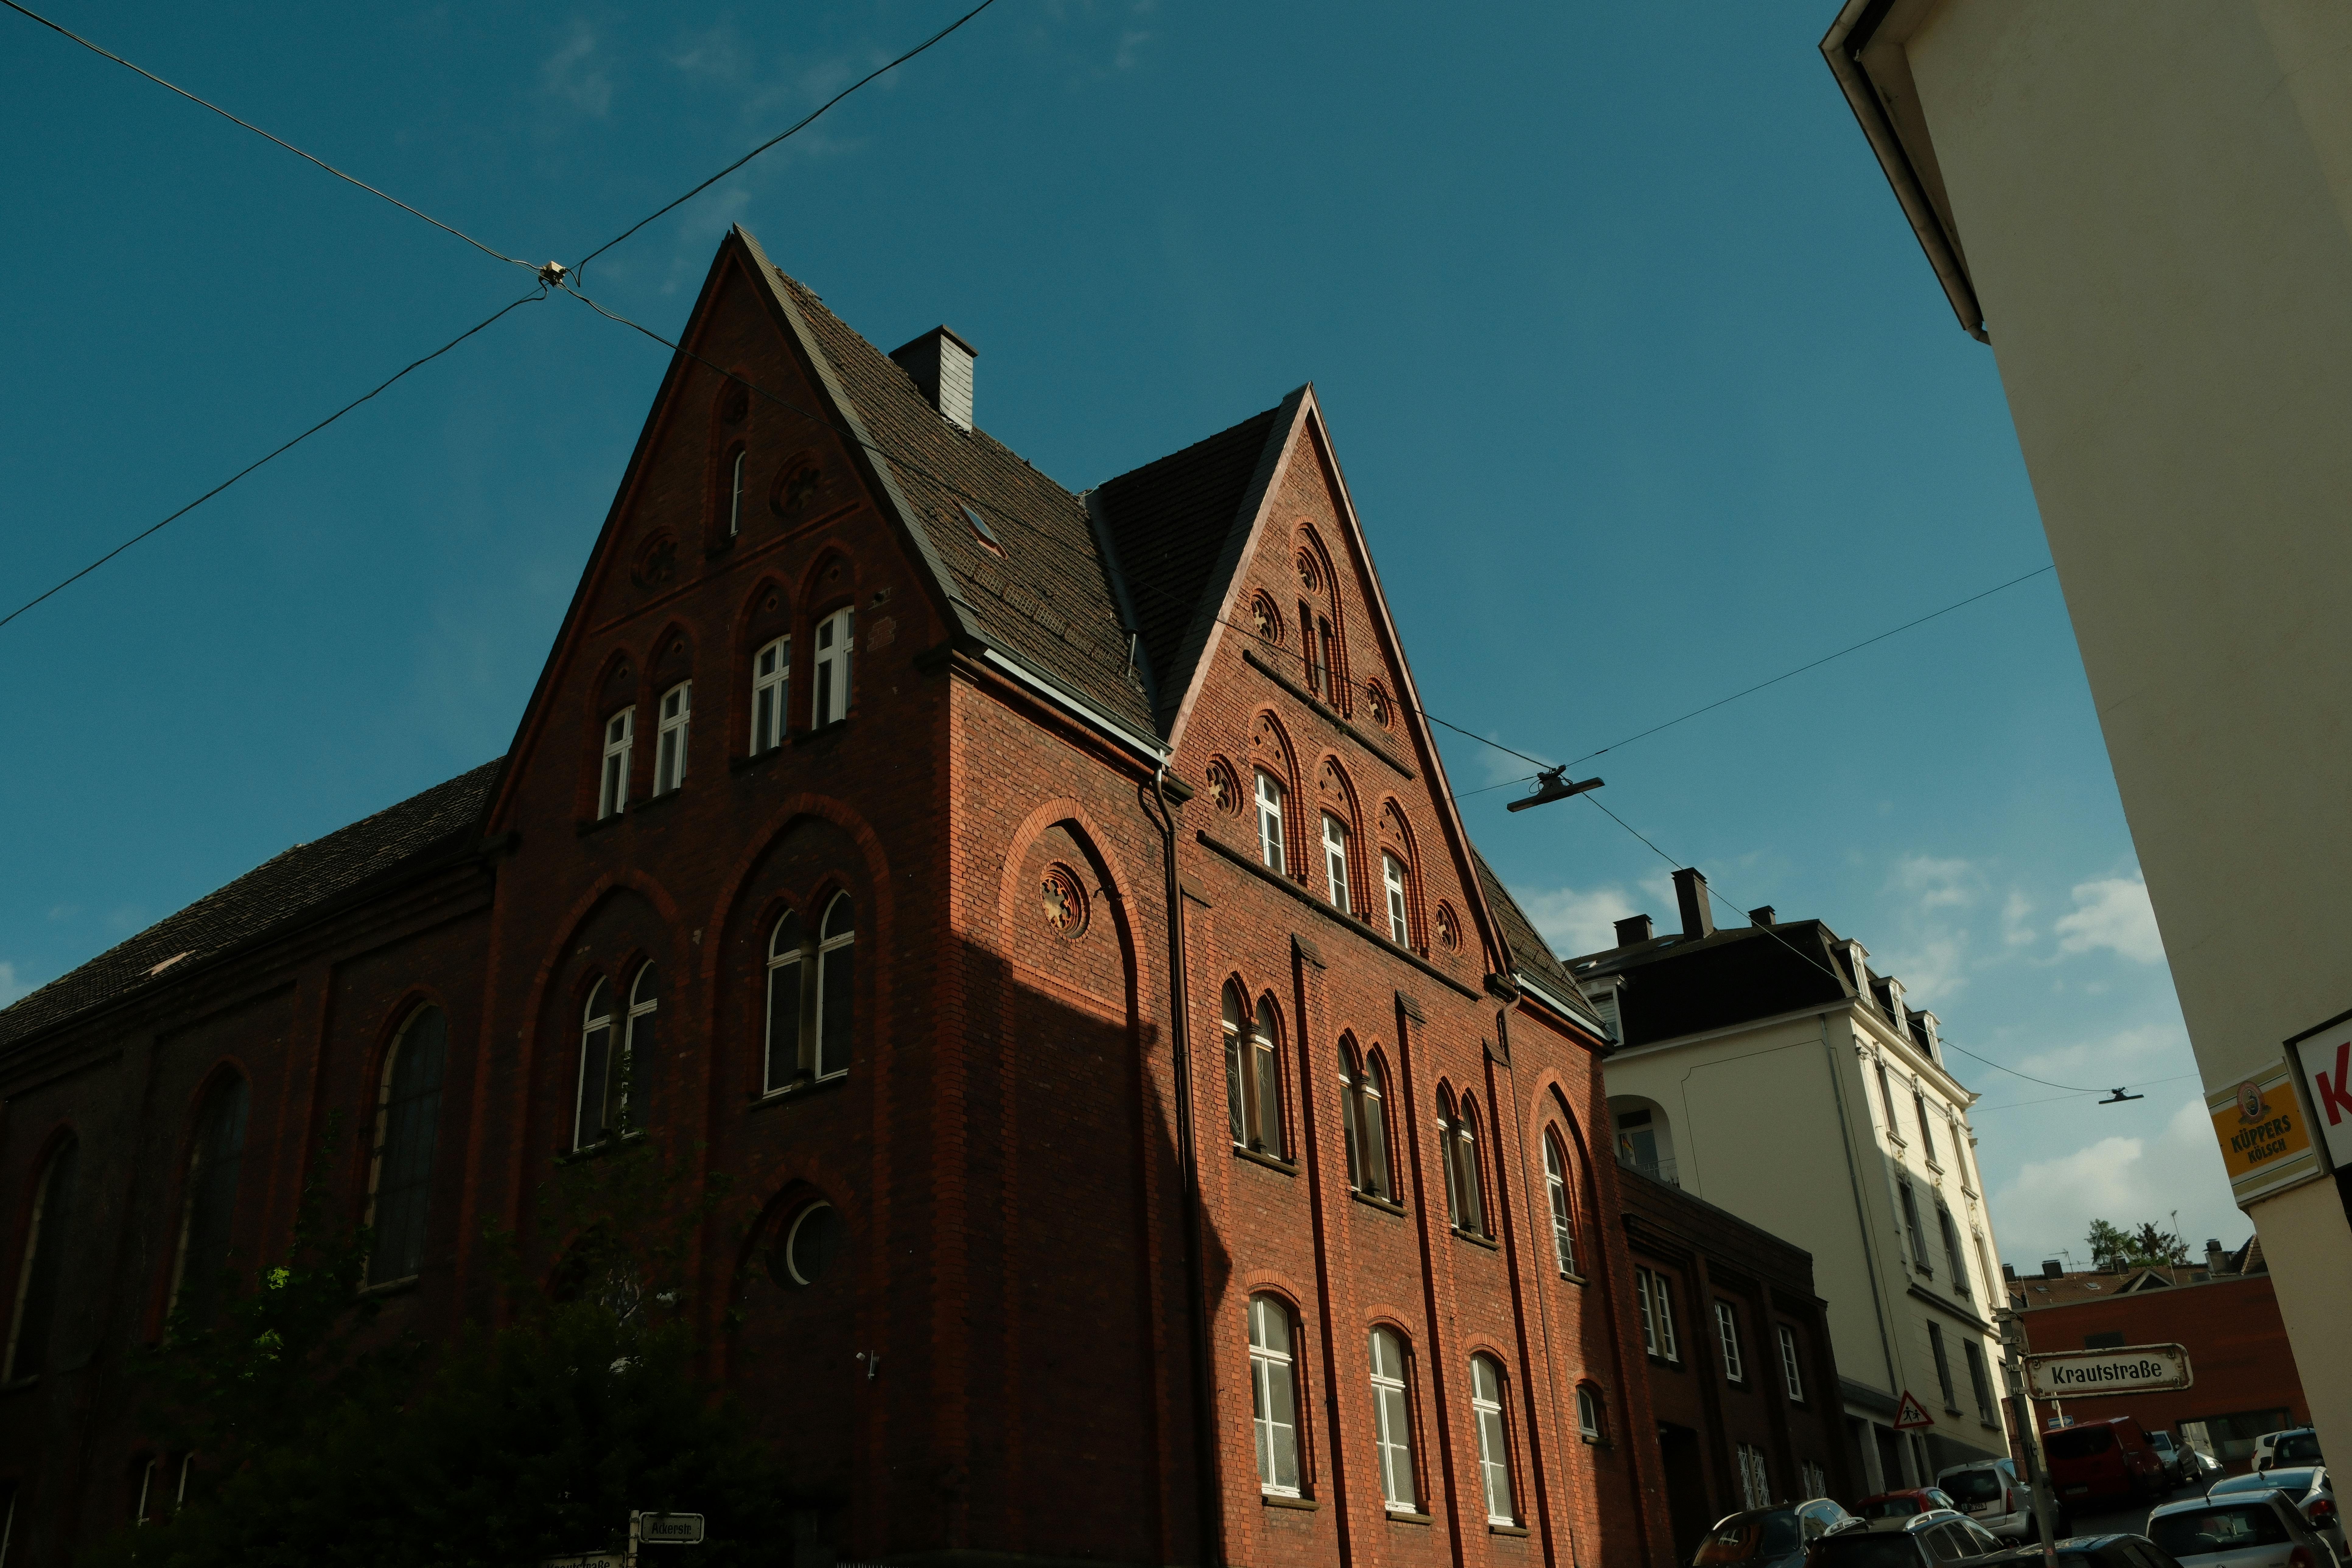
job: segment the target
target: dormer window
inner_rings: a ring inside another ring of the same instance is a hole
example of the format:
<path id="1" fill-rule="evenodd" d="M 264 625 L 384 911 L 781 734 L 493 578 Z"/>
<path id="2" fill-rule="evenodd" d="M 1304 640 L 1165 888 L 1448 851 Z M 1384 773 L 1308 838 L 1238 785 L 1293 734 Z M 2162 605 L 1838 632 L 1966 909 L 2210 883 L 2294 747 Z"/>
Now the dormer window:
<path id="1" fill-rule="evenodd" d="M 691 681 L 679 683 L 666 692 L 660 701 L 654 792 L 656 795 L 667 794 L 682 786 L 687 771 L 688 732 L 691 712 Z"/>
<path id="2" fill-rule="evenodd" d="M 791 638 L 782 637 L 762 647 L 755 656 L 751 710 L 751 754 L 759 755 L 782 744 L 784 735 L 786 707 L 789 681 Z"/>
<path id="3" fill-rule="evenodd" d="M 604 726 L 597 813 L 599 821 L 625 812 L 627 805 L 631 752 L 633 749 L 634 707 L 623 709 L 609 717 Z"/>
<path id="4" fill-rule="evenodd" d="M 1350 912 L 1348 829 L 1337 816 L 1327 812 L 1322 815 L 1321 821 L 1328 897 L 1332 905 L 1342 912 Z"/>
<path id="5" fill-rule="evenodd" d="M 1283 821 L 1285 790 L 1272 774 L 1261 769 L 1255 773 L 1255 801 L 1262 864 L 1279 874 L 1286 871 Z"/>
<path id="6" fill-rule="evenodd" d="M 854 638 L 854 611 L 845 607 L 830 615 L 818 624 L 814 637 L 815 658 L 811 727 L 820 729 L 846 718 L 851 696 L 851 658 Z"/>

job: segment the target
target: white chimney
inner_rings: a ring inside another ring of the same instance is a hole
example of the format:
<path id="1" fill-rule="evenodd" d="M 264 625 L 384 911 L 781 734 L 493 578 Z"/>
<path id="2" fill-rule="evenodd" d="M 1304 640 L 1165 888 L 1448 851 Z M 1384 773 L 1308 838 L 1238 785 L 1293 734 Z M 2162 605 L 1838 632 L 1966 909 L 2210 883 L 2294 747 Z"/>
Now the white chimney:
<path id="1" fill-rule="evenodd" d="M 975 349 L 942 324 L 893 352 L 889 357 L 905 370 L 923 395 L 944 417 L 966 431 L 973 429 Z"/>

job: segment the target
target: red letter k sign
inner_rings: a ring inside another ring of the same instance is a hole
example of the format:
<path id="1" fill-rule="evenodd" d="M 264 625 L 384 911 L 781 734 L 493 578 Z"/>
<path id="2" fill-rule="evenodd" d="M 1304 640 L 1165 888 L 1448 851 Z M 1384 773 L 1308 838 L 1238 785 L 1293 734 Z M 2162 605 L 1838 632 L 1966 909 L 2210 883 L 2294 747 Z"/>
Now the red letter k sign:
<path id="1" fill-rule="evenodd" d="M 2322 1068 L 2313 1075 L 2321 1106 L 2331 1126 L 2338 1124 L 2341 1119 L 2339 1112 L 2352 1112 L 2352 1084 L 2347 1084 L 2347 1077 L 2352 1077 L 2352 1039 L 2340 1044 L 2336 1054 L 2332 1082 L 2327 1071 Z"/>

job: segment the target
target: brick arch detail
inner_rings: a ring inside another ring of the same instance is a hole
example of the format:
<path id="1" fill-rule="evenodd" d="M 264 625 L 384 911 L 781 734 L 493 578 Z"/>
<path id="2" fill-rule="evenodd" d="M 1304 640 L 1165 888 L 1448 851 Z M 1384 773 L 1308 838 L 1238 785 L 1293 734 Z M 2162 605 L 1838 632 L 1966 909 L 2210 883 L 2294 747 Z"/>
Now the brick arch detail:
<path id="1" fill-rule="evenodd" d="M 1112 918 L 1127 977 L 1128 1005 L 1131 1016 L 1139 1005 L 1139 966 L 1126 889 L 1129 883 L 1109 842 L 1077 799 L 1065 796 L 1045 802 L 1034 810 L 1008 839 L 1000 887 L 996 934 L 1000 952 L 1011 952 L 1015 921 L 1019 919 L 1021 866 L 1031 847 L 1049 828 L 1065 826 L 1092 864 Z"/>

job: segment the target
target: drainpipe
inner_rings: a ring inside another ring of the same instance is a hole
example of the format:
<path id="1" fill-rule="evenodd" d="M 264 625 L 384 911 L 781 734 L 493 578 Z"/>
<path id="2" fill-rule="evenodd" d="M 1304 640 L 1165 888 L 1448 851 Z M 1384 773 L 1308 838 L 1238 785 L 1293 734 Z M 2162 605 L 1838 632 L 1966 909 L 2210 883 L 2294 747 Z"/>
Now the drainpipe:
<path id="1" fill-rule="evenodd" d="M 1904 1391 L 1893 1350 L 1878 1275 L 1878 1258 L 1859 1179 L 1859 1166 L 1843 1095 L 1835 1046 L 1827 1031 L 1827 1015 L 1818 1015 L 1842 1139 L 1864 1253 L 1865 1271 L 1871 1286 L 1874 1312 L 1890 1383 L 1898 1399 Z"/>
<path id="2" fill-rule="evenodd" d="M 1203 1265 L 1203 1246 L 1187 1012 L 1189 988 L 1175 825 L 1163 788 L 1168 759 L 1160 757 L 1145 806 L 1162 839 L 1168 928 L 1171 1000 L 1170 1033 L 1174 1070 L 1178 1155 L 1182 1175 L 1179 1192 L 1187 1278 L 1192 1309 L 1192 1398 L 1196 1437 L 1202 1561 L 1212 1564 L 1222 1561 L 1222 1490 L 1211 1385 L 1211 1344 Z"/>

